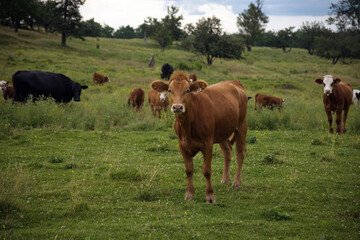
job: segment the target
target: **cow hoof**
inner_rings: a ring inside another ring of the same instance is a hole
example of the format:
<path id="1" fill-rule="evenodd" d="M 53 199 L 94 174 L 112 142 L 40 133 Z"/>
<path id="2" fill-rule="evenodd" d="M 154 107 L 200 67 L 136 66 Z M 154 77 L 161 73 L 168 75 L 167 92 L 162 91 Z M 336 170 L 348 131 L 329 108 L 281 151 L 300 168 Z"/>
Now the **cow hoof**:
<path id="1" fill-rule="evenodd" d="M 211 196 L 207 196 L 206 199 L 206 203 L 216 203 L 216 199 L 215 199 L 214 195 L 209 195 Z"/>
<path id="2" fill-rule="evenodd" d="M 221 184 L 228 184 L 229 182 L 229 178 L 223 178 L 221 182 Z"/>
<path id="3" fill-rule="evenodd" d="M 185 200 L 187 201 L 191 201 L 194 200 L 194 194 L 189 192 L 186 192 L 185 196 Z"/>
<path id="4" fill-rule="evenodd" d="M 235 182 L 231 185 L 236 189 L 240 188 L 240 183 L 237 183 Z"/>

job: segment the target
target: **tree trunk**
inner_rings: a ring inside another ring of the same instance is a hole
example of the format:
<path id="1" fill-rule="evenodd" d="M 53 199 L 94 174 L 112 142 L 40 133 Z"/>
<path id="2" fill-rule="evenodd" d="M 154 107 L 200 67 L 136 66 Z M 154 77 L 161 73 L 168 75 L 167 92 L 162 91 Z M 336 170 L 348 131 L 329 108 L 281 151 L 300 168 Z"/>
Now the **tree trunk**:
<path id="1" fill-rule="evenodd" d="M 332 60 L 332 64 L 334 64 L 335 65 L 338 61 L 340 57 L 333 57 Z"/>
<path id="2" fill-rule="evenodd" d="M 66 34 L 64 33 L 62 33 L 61 46 L 67 47 L 66 46 Z"/>
<path id="3" fill-rule="evenodd" d="M 247 45 L 247 51 L 249 51 L 249 53 L 252 49 L 250 45 Z"/>

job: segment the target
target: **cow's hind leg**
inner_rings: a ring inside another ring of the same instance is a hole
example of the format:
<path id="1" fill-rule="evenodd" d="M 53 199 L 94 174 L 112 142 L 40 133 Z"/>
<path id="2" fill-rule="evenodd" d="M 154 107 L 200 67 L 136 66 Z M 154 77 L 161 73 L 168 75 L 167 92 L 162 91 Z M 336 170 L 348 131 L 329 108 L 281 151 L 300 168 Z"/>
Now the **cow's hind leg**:
<path id="1" fill-rule="evenodd" d="M 246 145 L 245 140 L 246 142 L 247 126 L 246 118 L 240 125 L 238 129 L 235 130 L 236 151 L 237 166 L 237 169 L 232 186 L 235 188 L 239 188 L 241 183 L 242 177 L 242 166 L 244 162 L 246 150 Z"/>
<path id="2" fill-rule="evenodd" d="M 230 180 L 230 168 L 231 156 L 232 146 L 230 140 L 226 140 L 225 142 L 221 143 L 220 142 L 220 147 L 221 147 L 224 159 L 224 165 L 222 178 L 221 183 L 224 184 L 228 184 Z"/>
<path id="3" fill-rule="evenodd" d="M 341 134 L 342 133 L 341 118 L 342 113 L 342 109 L 339 110 L 339 108 L 336 112 L 336 126 L 337 124 L 336 130 L 338 134 Z"/>
<path id="4" fill-rule="evenodd" d="M 345 133 L 346 131 L 346 121 L 349 108 L 348 106 L 345 110 L 344 108 L 343 119 L 343 131 L 341 132 Z"/>

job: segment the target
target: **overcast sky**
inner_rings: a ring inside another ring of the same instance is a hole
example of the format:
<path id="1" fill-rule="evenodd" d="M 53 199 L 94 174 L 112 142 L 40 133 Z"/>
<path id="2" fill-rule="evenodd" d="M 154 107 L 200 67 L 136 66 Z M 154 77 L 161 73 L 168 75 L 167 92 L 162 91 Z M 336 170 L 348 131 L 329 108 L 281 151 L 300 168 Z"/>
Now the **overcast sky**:
<path id="1" fill-rule="evenodd" d="M 129 25 L 135 29 L 142 24 L 147 17 L 157 18 L 160 19 L 165 17 L 167 13 L 167 7 L 173 5 L 179 8 L 179 14 L 183 15 L 182 27 L 187 23 L 196 23 L 201 17 L 210 17 L 215 16 L 220 19 L 224 30 L 229 33 L 234 33 L 238 32 L 236 21 L 238 15 L 248 8 L 249 4 L 256 1 L 254 0 L 160 0 L 86 0 L 85 4 L 81 6 L 80 11 L 85 21 L 93 18 L 102 25 L 107 24 L 116 30 L 121 26 Z M 269 22 L 266 27 L 266 31 L 273 30 L 277 31 L 293 25 L 296 29 L 302 26 L 302 22 L 320 21 L 324 22 L 328 18 L 330 3 L 337 3 L 339 0 L 264 0 L 262 10 L 269 18 Z"/>

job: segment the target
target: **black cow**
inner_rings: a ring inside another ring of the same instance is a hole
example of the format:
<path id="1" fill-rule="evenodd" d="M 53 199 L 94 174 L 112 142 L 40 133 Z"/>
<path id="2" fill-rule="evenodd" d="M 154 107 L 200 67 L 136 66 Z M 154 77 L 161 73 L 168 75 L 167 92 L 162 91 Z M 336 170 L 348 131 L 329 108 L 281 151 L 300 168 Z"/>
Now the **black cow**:
<path id="1" fill-rule="evenodd" d="M 161 69 L 162 72 L 161 77 L 162 79 L 166 79 L 169 80 L 171 75 L 174 71 L 173 67 L 169 64 L 167 63 L 163 65 Z"/>
<path id="2" fill-rule="evenodd" d="M 86 89 L 89 87 L 83 84 L 83 86 L 76 82 L 73 82 L 71 79 L 64 75 L 55 73 L 36 71 L 17 71 L 12 77 L 13 85 L 15 89 L 15 96 L 14 101 L 23 102 L 31 95 L 35 101 L 39 96 L 50 97 L 54 98 L 56 102 L 62 102 L 67 103 L 74 99 L 74 101 L 80 101 L 81 89 Z"/>

